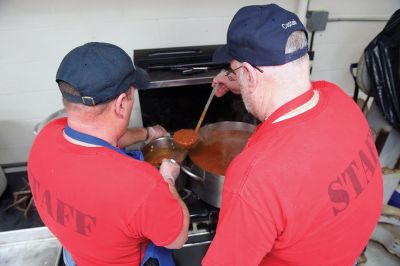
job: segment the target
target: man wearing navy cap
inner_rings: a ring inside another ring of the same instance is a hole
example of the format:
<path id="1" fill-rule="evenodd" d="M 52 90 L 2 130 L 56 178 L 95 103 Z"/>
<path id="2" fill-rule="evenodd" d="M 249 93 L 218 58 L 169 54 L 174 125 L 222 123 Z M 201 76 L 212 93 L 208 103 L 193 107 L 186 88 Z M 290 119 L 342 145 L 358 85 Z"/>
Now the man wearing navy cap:
<path id="1" fill-rule="evenodd" d="M 296 15 L 272 3 L 271 5 L 247 6 L 237 12 L 230 24 L 227 35 L 227 44 L 216 51 L 213 61 L 230 63 L 230 70 L 222 72 L 214 78 L 213 85 L 220 84 L 216 96 L 221 96 L 230 91 L 241 95 L 247 110 L 261 121 L 242 152 L 233 160 L 226 172 L 221 207 L 216 235 L 202 263 L 207 265 L 353 265 L 367 243 L 378 220 L 382 204 L 382 175 L 377 152 L 367 123 L 362 113 L 352 99 L 334 84 L 324 81 L 310 82 L 306 30 Z"/>
<path id="2" fill-rule="evenodd" d="M 130 154 L 120 148 L 135 140 L 146 140 L 164 130 L 160 127 L 152 128 L 153 132 L 126 131 L 133 106 L 135 89 L 146 89 L 149 84 L 149 77 L 145 71 L 134 66 L 129 56 L 120 48 L 114 45 L 105 43 L 88 43 L 72 50 L 65 56 L 60 65 L 56 76 L 56 80 L 62 94 L 67 117 L 56 120 L 47 125 L 34 141 L 28 161 L 29 181 L 36 207 L 43 222 L 60 241 L 64 248 L 64 262 L 68 265 L 138 265 L 151 257 L 164 261 L 172 261 L 171 251 L 160 247 L 179 248 L 186 242 L 189 218 L 188 210 L 175 189 L 174 182 L 179 173 L 179 166 L 173 162 L 164 160 L 159 171 L 144 161 L 141 152 Z"/>

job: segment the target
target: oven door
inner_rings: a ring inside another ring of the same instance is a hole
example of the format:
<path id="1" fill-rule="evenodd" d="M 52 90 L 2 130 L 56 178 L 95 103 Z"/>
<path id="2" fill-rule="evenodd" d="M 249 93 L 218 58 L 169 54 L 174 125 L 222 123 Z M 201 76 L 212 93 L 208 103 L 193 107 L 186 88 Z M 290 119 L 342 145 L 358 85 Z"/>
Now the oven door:
<path id="1" fill-rule="evenodd" d="M 212 237 L 209 233 L 199 233 L 195 235 L 189 235 L 189 238 L 186 244 L 180 249 L 174 250 L 173 254 L 176 266 L 201 266 L 201 262 L 205 255 L 211 243 Z"/>

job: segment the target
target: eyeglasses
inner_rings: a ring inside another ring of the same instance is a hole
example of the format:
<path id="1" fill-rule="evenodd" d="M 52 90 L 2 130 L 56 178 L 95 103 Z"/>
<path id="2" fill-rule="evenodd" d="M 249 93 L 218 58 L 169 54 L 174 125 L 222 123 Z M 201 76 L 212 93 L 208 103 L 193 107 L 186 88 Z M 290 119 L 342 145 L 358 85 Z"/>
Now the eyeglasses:
<path id="1" fill-rule="evenodd" d="M 235 71 L 243 67 L 243 65 L 242 65 L 238 67 L 234 69 L 233 70 L 230 66 L 226 71 L 225 77 L 226 75 L 230 81 L 236 81 L 237 79 L 233 76 L 231 75 L 233 75 L 237 76 L 236 75 Z M 254 65 L 250 64 L 250 65 L 261 73 L 265 72 L 264 71 L 258 67 Z"/>

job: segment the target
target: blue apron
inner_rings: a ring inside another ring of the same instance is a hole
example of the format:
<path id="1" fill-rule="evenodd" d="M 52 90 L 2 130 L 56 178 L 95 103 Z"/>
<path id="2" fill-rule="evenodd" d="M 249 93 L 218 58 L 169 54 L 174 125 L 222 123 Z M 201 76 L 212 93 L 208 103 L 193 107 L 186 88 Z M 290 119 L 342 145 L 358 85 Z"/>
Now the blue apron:
<path id="1" fill-rule="evenodd" d="M 95 145 L 106 147 L 113 150 L 117 152 L 128 156 L 134 159 L 143 161 L 144 157 L 141 151 L 137 150 L 129 151 L 124 150 L 126 149 L 119 149 L 115 147 L 109 143 L 101 139 L 75 130 L 66 125 L 64 131 L 66 135 L 73 139 L 90 144 Z M 167 266 L 175 266 L 175 264 L 172 255 L 172 250 L 163 247 L 159 247 L 153 244 L 150 240 L 145 251 L 144 259 L 142 261 L 140 265 L 145 266 L 147 262 L 151 260 L 153 263 L 152 265 Z M 154 263 L 154 259 L 158 262 Z"/>

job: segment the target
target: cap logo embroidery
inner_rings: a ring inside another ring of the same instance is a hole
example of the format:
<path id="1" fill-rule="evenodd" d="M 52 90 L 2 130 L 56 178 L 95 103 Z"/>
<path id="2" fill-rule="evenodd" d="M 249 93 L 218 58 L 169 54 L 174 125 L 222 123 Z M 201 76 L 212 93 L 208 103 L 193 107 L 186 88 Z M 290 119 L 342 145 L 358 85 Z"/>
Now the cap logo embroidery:
<path id="1" fill-rule="evenodd" d="M 294 19 L 290 21 L 289 22 L 282 24 L 282 28 L 285 29 L 289 28 L 295 25 L 297 25 L 297 23 Z"/>

